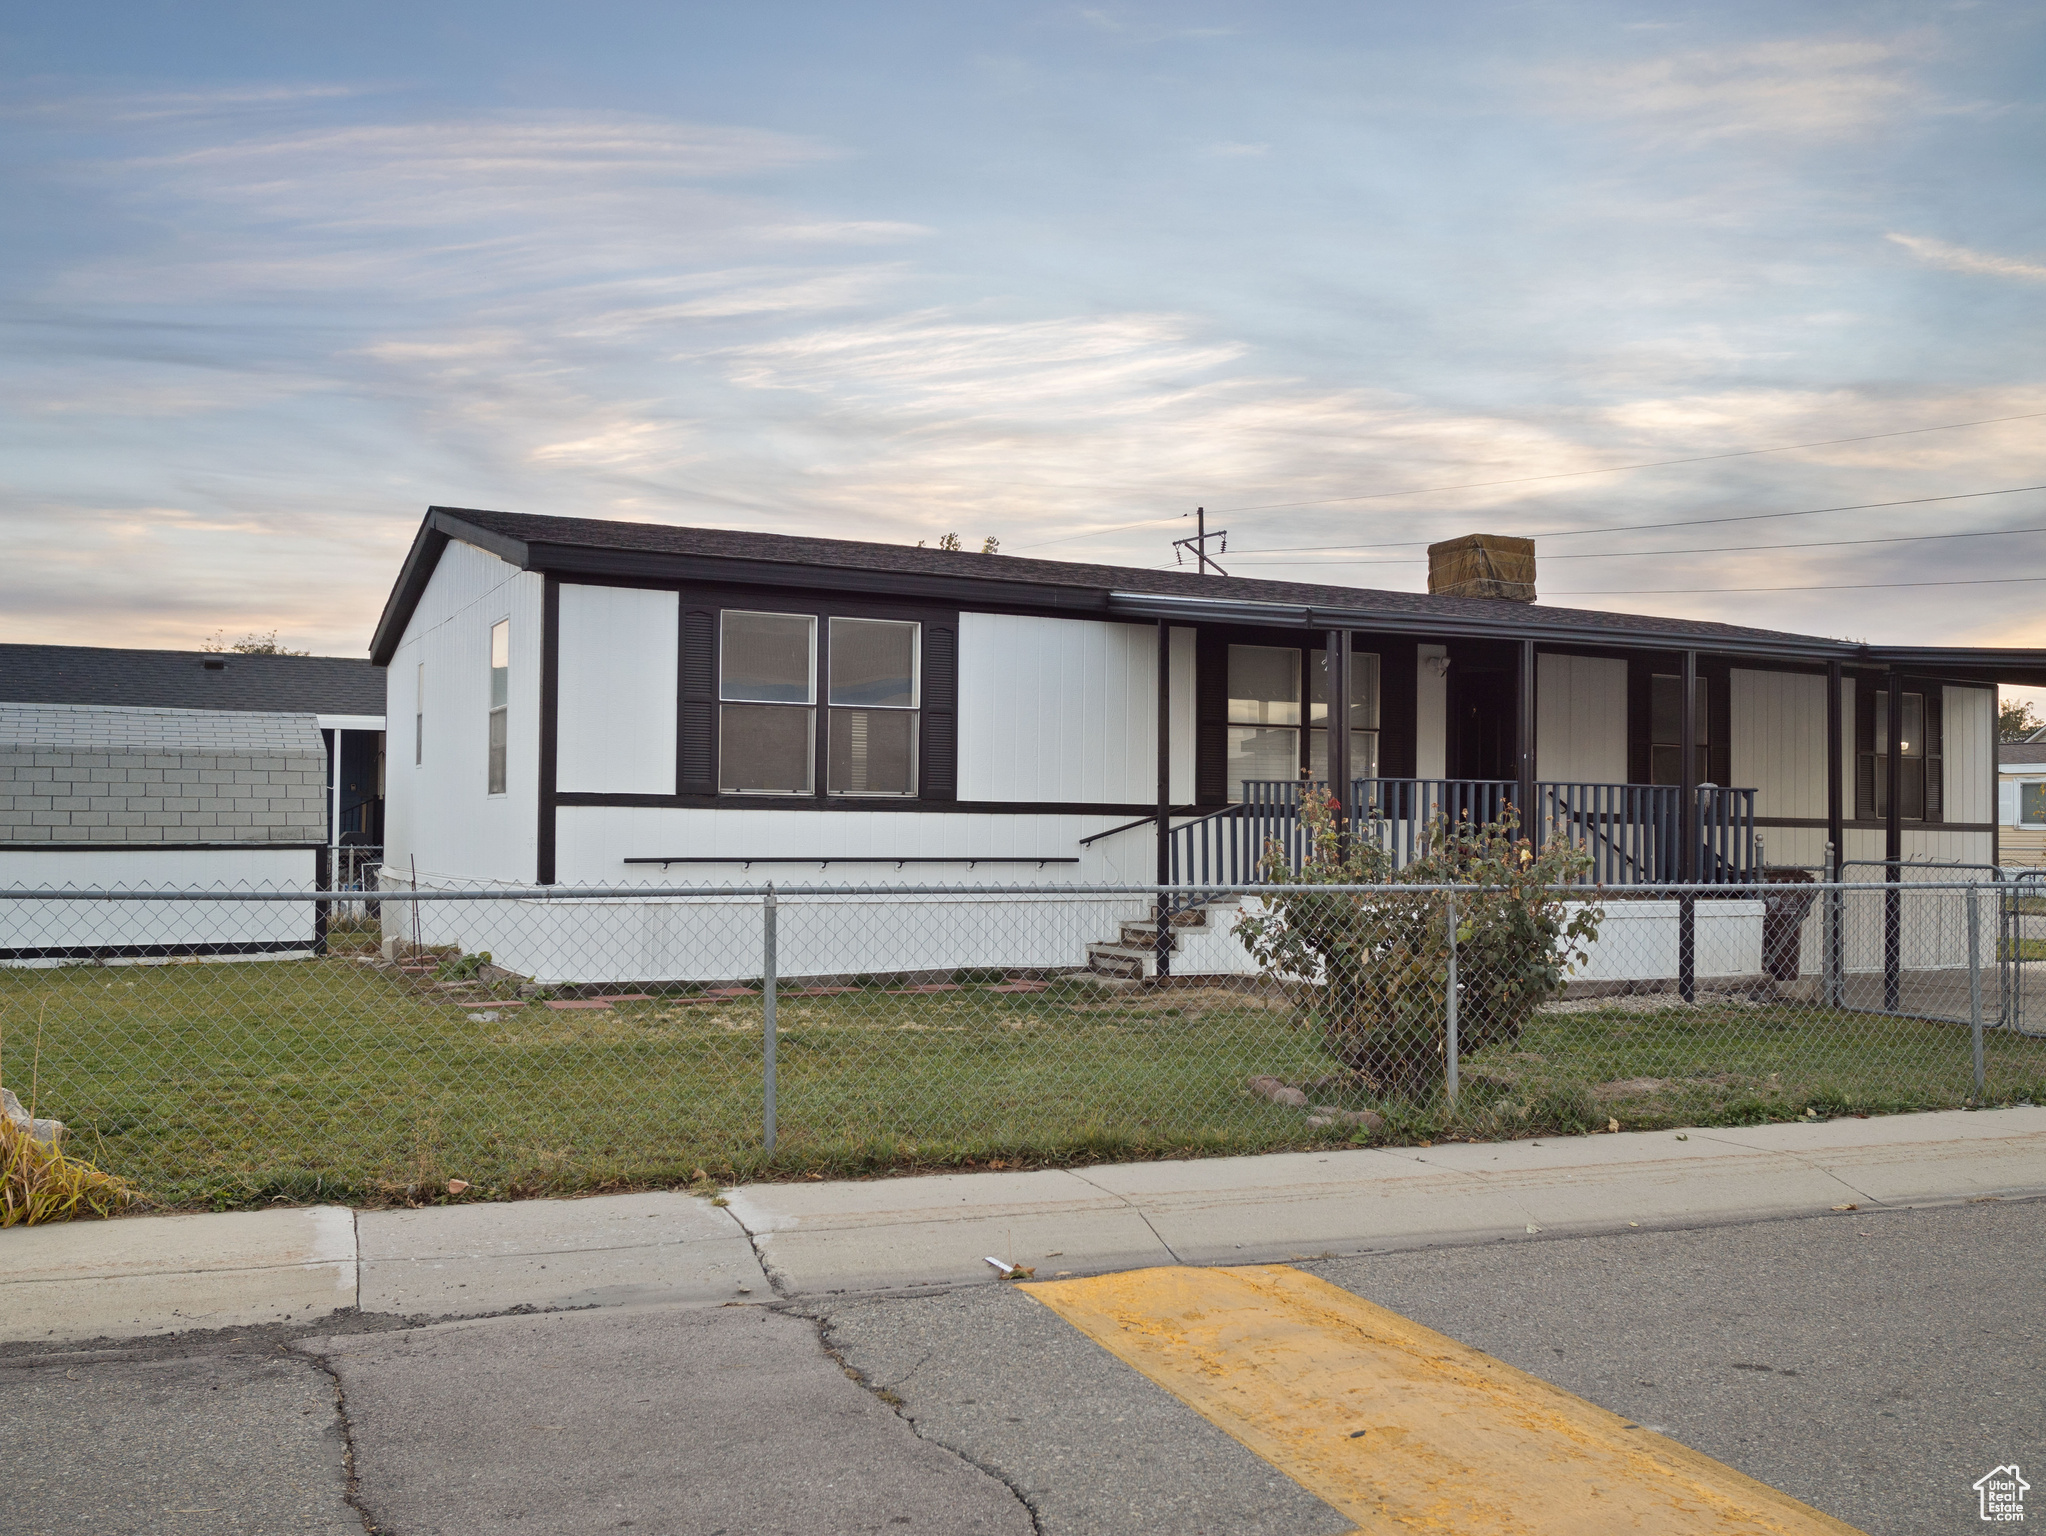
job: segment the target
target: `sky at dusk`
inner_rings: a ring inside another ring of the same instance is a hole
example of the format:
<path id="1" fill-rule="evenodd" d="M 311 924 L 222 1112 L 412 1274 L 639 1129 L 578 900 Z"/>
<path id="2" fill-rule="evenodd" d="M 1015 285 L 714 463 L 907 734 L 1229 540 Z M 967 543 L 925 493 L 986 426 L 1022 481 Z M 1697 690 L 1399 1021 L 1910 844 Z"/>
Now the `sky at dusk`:
<path id="1" fill-rule="evenodd" d="M 998 537 L 1003 552 L 1158 567 L 1196 504 L 1229 529 L 1230 573 L 1421 590 L 1423 542 L 1469 531 L 1538 534 L 1544 602 L 1703 617 L 1881 642 L 2046 644 L 2046 9 L 2032 3 L 911 5 L 457 4 L 36 6 L 4 0 L 0 36 L 0 639 L 179 647 L 256 630 L 320 652 L 360 655 L 424 507 L 441 504 L 902 541 Z"/>

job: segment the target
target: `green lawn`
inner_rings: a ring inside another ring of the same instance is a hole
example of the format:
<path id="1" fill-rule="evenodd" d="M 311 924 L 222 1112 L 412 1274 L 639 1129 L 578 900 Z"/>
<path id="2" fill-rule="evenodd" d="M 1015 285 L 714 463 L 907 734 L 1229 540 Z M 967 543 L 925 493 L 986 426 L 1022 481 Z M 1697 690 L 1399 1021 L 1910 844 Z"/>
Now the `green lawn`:
<path id="1" fill-rule="evenodd" d="M 1337 1067 L 1279 1001 L 1215 988 L 1117 996 L 1078 982 L 1035 993 L 1000 993 L 985 984 L 937 994 L 891 995 L 879 985 L 832 997 L 785 997 L 779 1013 L 780 1144 L 771 1166 L 761 1145 L 761 1011 L 757 997 L 691 1001 L 678 996 L 572 1012 L 390 974 L 346 956 L 313 961 L 0 971 L 0 1077 L 73 1127 L 70 1150 L 134 1181 L 161 1204 L 220 1206 L 317 1199 L 369 1204 L 434 1198 L 460 1177 L 474 1197 L 675 1183 L 704 1168 L 715 1178 L 1078 1162 L 1347 1144 L 1358 1133 L 1248 1092 L 1253 1075 L 1307 1085 L 1314 1104 L 1385 1112 L 1380 1140 L 1480 1137 L 1782 1117 L 1959 1105 L 1971 1092 L 1965 1028 L 1771 1007 L 1542 1014 L 1517 1042 L 1467 1059 L 1461 1107 L 1384 1105 L 1338 1081 Z M 1989 1099 L 2046 1099 L 2046 1040 L 1990 1038 Z"/>

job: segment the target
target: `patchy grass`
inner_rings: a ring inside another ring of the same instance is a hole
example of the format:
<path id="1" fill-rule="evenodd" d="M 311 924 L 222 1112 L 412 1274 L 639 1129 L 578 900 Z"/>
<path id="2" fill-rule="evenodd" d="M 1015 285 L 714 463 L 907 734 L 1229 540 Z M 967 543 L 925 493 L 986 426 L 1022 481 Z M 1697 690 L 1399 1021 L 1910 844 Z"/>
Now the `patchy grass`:
<path id="1" fill-rule="evenodd" d="M 2021 937 L 2014 940 L 2008 939 L 2000 940 L 1998 946 L 1998 959 L 2003 960 L 2015 959 L 2021 961 L 2046 960 L 2046 938 Z"/>
<path id="2" fill-rule="evenodd" d="M 343 955 L 322 960 L 0 971 L 0 1020 L 10 1056 L 42 1017 L 39 1101 L 71 1125 L 71 1148 L 165 1205 L 231 1207 L 283 1200 L 372 1204 L 446 1199 L 449 1180 L 466 1181 L 465 1199 L 749 1178 L 1048 1165 L 1457 1137 L 1482 1138 L 1756 1120 L 1959 1106 L 1971 1096 L 1969 1034 L 1954 1026 L 1778 1006 L 1602 1008 L 1539 1015 L 1516 1044 L 1466 1059 L 1460 1108 L 1380 1102 L 1352 1085 L 1277 1001 L 1223 988 L 1115 995 L 1077 981 L 1039 992 L 999 992 L 978 974 L 954 991 L 908 995 L 877 984 L 829 996 L 784 996 L 778 1015 L 779 1148 L 771 1162 L 761 1146 L 761 1011 L 758 998 L 675 995 L 573 1010 L 515 998 L 508 983 L 445 975 L 447 956 L 432 955 L 407 977 Z M 2046 1100 L 2046 1041 L 1990 1035 L 1988 1101 Z M 1247 1079 L 1266 1075 L 1308 1086 L 1312 1105 L 1375 1110 L 1386 1124 L 1372 1137 L 1249 1093 Z"/>

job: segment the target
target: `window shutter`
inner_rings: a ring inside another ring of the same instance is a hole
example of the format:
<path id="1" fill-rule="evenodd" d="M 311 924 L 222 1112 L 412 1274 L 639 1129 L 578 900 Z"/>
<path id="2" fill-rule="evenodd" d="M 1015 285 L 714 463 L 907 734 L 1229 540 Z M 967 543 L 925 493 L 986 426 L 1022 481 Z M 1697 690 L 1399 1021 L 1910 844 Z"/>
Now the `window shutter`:
<path id="1" fill-rule="evenodd" d="M 928 623 L 923 630 L 920 741 L 921 798 L 937 801 L 957 800 L 957 754 L 958 639 L 956 625 L 949 623 Z"/>
<path id="2" fill-rule="evenodd" d="M 1943 689 L 1937 683 L 1926 685 L 1924 694 L 1925 770 L 1925 821 L 1930 822 L 1943 821 Z"/>
<path id="3" fill-rule="evenodd" d="M 716 794 L 717 611 L 684 606 L 680 634 L 677 765 L 680 794 Z"/>

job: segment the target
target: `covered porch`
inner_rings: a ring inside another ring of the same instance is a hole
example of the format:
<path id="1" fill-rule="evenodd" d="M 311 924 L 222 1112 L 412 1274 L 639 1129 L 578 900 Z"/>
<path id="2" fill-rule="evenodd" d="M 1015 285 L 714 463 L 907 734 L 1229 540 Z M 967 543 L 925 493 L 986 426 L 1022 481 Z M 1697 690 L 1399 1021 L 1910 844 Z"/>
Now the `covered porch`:
<path id="1" fill-rule="evenodd" d="M 1399 868 L 1417 853 L 1434 818 L 1481 824 L 1511 815 L 1531 839 L 1566 838 L 1590 854 L 1589 882 L 1608 887 L 1752 883 L 1783 866 L 1868 880 L 1910 864 L 1994 865 L 1995 684 L 2036 680 L 2032 653 L 1887 647 L 1718 625 L 1538 608 L 1518 602 L 1471 603 L 1457 619 L 1117 592 L 1110 609 L 1157 626 L 1156 878 L 1172 885 L 1239 886 L 1257 882 L 1264 851 L 1276 843 L 1295 864 L 1303 851 L 1298 806 L 1308 784 L 1333 793 L 1347 835 L 1374 840 Z"/>

